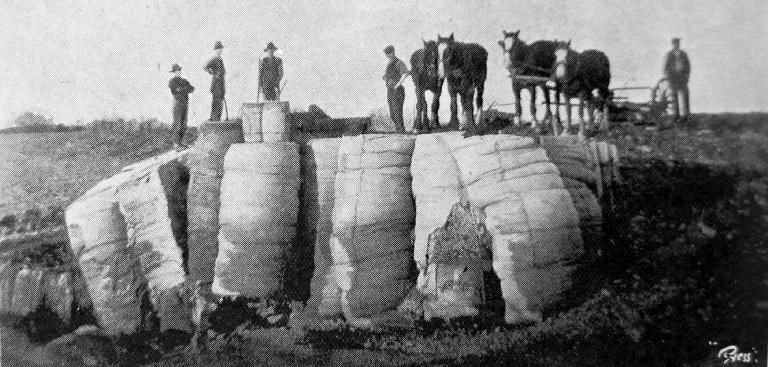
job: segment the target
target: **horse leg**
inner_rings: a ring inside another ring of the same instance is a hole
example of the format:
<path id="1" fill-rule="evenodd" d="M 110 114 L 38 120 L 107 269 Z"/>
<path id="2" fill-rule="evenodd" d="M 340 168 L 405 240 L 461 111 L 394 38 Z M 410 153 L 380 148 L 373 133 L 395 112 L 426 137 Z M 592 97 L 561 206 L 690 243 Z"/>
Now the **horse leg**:
<path id="1" fill-rule="evenodd" d="M 553 120 L 553 135 L 557 135 L 558 133 L 558 126 L 562 124 L 560 113 L 560 101 L 561 97 L 560 88 L 556 88 L 555 95 L 555 103 L 554 107 L 555 111 L 555 117 Z"/>
<path id="2" fill-rule="evenodd" d="M 449 84 L 450 105 L 451 113 L 450 120 L 448 126 L 452 129 L 459 129 L 458 112 L 457 91 L 453 90 Z"/>
<path id="3" fill-rule="evenodd" d="M 515 83 L 513 83 L 513 92 L 515 100 L 515 112 L 513 124 L 516 125 L 521 125 L 521 115 L 522 111 L 521 102 L 521 87 Z"/>
<path id="4" fill-rule="evenodd" d="M 432 115 L 431 126 L 434 130 L 440 127 L 439 120 L 440 93 L 439 90 L 433 93 L 433 98 L 431 106 Z"/>
<path id="5" fill-rule="evenodd" d="M 536 92 L 536 86 L 534 85 L 528 88 L 530 96 L 529 107 L 533 124 L 534 126 L 538 127 L 539 125 L 539 121 L 537 117 L 536 98 L 537 93 Z"/>
<path id="6" fill-rule="evenodd" d="M 473 94 L 474 89 L 470 89 L 464 93 L 460 93 L 462 109 L 462 113 L 464 114 L 466 121 L 465 128 L 465 132 L 464 136 L 467 137 L 479 134 L 478 126 L 475 124 L 474 117 Z"/>
<path id="7" fill-rule="evenodd" d="M 591 130 L 597 122 L 598 125 L 599 125 L 595 111 L 595 106 L 597 102 L 597 95 L 596 95 L 591 98 L 592 99 L 591 103 L 587 103 L 587 116 L 588 126 Z"/>
<path id="8" fill-rule="evenodd" d="M 572 124 L 572 105 L 571 103 L 572 95 L 565 93 L 567 94 L 564 94 L 565 101 L 566 115 L 567 122 L 562 133 L 562 135 L 568 135 Z"/>
<path id="9" fill-rule="evenodd" d="M 424 110 L 426 109 L 425 102 L 424 90 L 417 86 L 415 91 L 417 99 L 416 108 L 416 116 L 414 124 L 414 127 L 417 131 L 417 133 L 422 132 L 423 119 L 424 115 Z"/>
<path id="10" fill-rule="evenodd" d="M 550 90 L 548 87 L 544 86 L 543 85 L 542 89 L 544 96 L 545 107 L 546 109 L 543 121 L 547 121 L 548 119 L 552 119 L 551 107 L 551 103 Z"/>
<path id="11" fill-rule="evenodd" d="M 584 114 L 584 105 L 587 100 L 586 92 L 582 90 L 583 91 L 580 91 L 578 96 L 579 101 L 578 108 L 578 120 L 580 128 L 580 131 L 584 131 L 583 126 L 585 125 Z"/>
<path id="12" fill-rule="evenodd" d="M 479 125 L 483 123 L 482 117 L 483 108 L 483 104 L 484 84 L 484 80 L 479 83 L 479 84 L 476 89 L 476 100 L 478 112 L 477 124 Z"/>

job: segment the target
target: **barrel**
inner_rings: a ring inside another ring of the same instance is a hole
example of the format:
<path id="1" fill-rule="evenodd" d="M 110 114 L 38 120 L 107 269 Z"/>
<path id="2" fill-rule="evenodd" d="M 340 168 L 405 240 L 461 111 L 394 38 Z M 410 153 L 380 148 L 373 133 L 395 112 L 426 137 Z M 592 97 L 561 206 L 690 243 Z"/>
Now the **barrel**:
<path id="1" fill-rule="evenodd" d="M 213 282 L 214 266 L 218 248 L 217 236 L 219 223 L 218 218 L 220 203 L 220 187 L 223 174 L 223 165 L 224 157 L 230 145 L 244 142 L 242 122 L 235 120 L 224 122 L 209 122 L 201 124 L 198 130 L 199 136 L 190 150 L 188 161 L 190 173 L 187 200 L 188 240 L 188 264 L 189 278 L 194 281 L 198 280 L 208 283 Z"/>
<path id="2" fill-rule="evenodd" d="M 249 298 L 265 298 L 279 295 L 282 291 L 288 254 L 295 240 L 299 197 L 300 170 L 298 146 L 293 142 L 233 144 L 225 156 L 224 174 L 221 186 L 220 227 L 218 234 L 219 251 L 215 264 L 215 275 L 211 290 L 216 294 L 224 296 L 243 296 Z"/>
<path id="3" fill-rule="evenodd" d="M 289 112 L 289 103 L 286 101 L 269 101 L 262 103 L 244 103 L 240 112 L 242 117 L 245 142 L 249 143 L 262 142 L 275 142 L 288 141 L 292 140 L 290 119 Z"/>

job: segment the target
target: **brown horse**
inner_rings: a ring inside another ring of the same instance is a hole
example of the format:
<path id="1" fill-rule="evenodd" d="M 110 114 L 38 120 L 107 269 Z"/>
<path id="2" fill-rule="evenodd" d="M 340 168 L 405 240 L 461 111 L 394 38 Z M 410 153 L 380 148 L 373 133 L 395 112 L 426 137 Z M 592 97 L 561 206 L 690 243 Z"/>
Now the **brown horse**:
<path id="1" fill-rule="evenodd" d="M 433 128 L 439 128 L 439 119 L 438 114 L 440 97 L 444 80 L 438 76 L 438 49 L 436 41 L 423 41 L 424 47 L 418 50 L 413 53 L 410 60 L 411 66 L 411 75 L 414 85 L 417 98 L 416 109 L 416 119 L 414 125 L 418 132 L 428 132 Z M 431 125 L 428 118 L 427 105 L 425 94 L 426 90 L 433 92 L 432 107 L 432 117 Z"/>
<path id="2" fill-rule="evenodd" d="M 540 87 L 543 91 L 546 110 L 544 120 L 552 119 L 550 97 L 550 87 L 545 84 L 518 79 L 517 76 L 533 76 L 547 78 L 551 76 L 552 67 L 555 62 L 555 54 L 556 42 L 543 40 L 536 41 L 528 45 L 519 38 L 520 30 L 511 33 L 503 29 L 503 39 L 498 42 L 505 56 L 505 65 L 512 80 L 512 86 L 515 99 L 515 109 L 516 115 L 514 119 L 515 125 L 520 123 L 522 111 L 521 102 L 521 89 L 527 89 L 530 94 L 530 110 L 534 124 L 540 128 L 536 109 L 536 86 Z"/>
<path id="3" fill-rule="evenodd" d="M 451 98 L 451 116 L 448 126 L 455 128 L 459 126 L 458 117 L 457 94 L 461 96 L 462 107 L 467 123 L 467 135 L 473 135 L 477 133 L 474 115 L 473 96 L 477 92 L 477 103 L 478 111 L 482 111 L 484 84 L 487 74 L 487 64 L 488 52 L 481 46 L 474 43 L 467 43 L 455 42 L 453 34 L 448 37 L 439 36 L 437 41 L 439 58 L 438 69 L 439 78 L 446 78 L 448 82 L 448 92 Z"/>
<path id="4" fill-rule="evenodd" d="M 608 114 L 608 105 L 610 77 L 610 64 L 607 56 L 602 51 L 594 50 L 587 50 L 580 53 L 571 49 L 571 41 L 566 42 L 558 42 L 556 52 L 556 63 L 553 75 L 559 90 L 564 94 L 568 126 L 572 123 L 570 100 L 577 96 L 579 100 L 579 135 L 584 136 L 586 132 L 591 132 L 595 106 L 603 111 L 602 118 L 607 122 Z M 589 126 L 585 128 L 584 113 L 585 102 L 588 107 Z M 561 122 L 558 107 L 556 115 L 557 123 Z M 559 104 L 559 92 L 556 96 L 556 104 Z M 568 133 L 565 127 L 563 134 Z"/>

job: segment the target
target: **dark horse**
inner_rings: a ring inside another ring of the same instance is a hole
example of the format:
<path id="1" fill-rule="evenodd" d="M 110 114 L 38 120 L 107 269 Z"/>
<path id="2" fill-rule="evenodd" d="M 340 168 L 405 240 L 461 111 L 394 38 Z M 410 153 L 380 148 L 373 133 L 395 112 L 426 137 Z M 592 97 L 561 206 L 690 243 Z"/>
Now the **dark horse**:
<path id="1" fill-rule="evenodd" d="M 439 122 L 438 112 L 439 108 L 439 101 L 443 83 L 443 79 L 438 77 L 438 49 L 436 41 L 423 41 L 424 47 L 414 52 L 411 57 L 411 75 L 415 88 L 415 92 L 417 97 L 416 110 L 416 120 L 414 125 L 418 132 L 428 132 L 432 128 L 439 128 Z M 427 104 L 425 96 L 425 91 L 430 91 L 433 93 L 432 108 L 432 114 L 433 118 L 431 124 L 428 118 L 427 108 Z"/>
<path id="2" fill-rule="evenodd" d="M 568 126 L 571 126 L 571 112 L 570 99 L 577 96 L 579 100 L 579 135 L 585 135 L 584 104 L 588 105 L 588 116 L 591 123 L 594 118 L 595 107 L 602 110 L 602 119 L 607 122 L 608 114 L 608 105 L 610 77 L 610 64 L 607 56 L 602 51 L 594 50 L 587 50 L 579 53 L 571 49 L 571 41 L 566 42 L 558 42 L 556 52 L 556 63 L 553 76 L 565 99 Z M 560 123 L 559 108 L 556 115 L 556 120 Z M 556 97 L 556 103 L 559 104 L 559 93 Z M 563 135 L 568 130 L 566 126 Z"/>
<path id="3" fill-rule="evenodd" d="M 555 56 L 556 42 L 543 40 L 535 41 L 529 45 L 518 38 L 520 31 L 508 32 L 504 30 L 503 34 L 504 38 L 499 43 L 503 50 L 505 57 L 506 67 L 512 79 L 512 86 L 515 99 L 515 123 L 520 123 L 520 117 L 522 112 L 521 101 L 521 89 L 528 88 L 530 95 L 530 110 L 535 126 L 539 123 L 536 113 L 536 87 L 540 86 L 543 91 L 546 109 L 544 120 L 551 119 L 550 87 L 540 82 L 522 80 L 515 77 L 522 76 L 531 76 L 549 78 L 552 73 L 552 68 L 556 60 Z"/>
<path id="4" fill-rule="evenodd" d="M 456 129 L 459 125 L 458 118 L 457 94 L 461 95 L 462 108 L 467 122 L 466 128 L 469 135 L 475 134 L 477 130 L 474 117 L 473 95 L 477 92 L 477 99 L 478 111 L 482 111 L 484 84 L 487 74 L 487 66 L 488 52 L 479 44 L 455 42 L 453 34 L 448 37 L 438 36 L 437 42 L 439 55 L 438 74 L 440 78 L 447 78 L 448 84 L 448 92 L 451 98 L 451 116 L 448 126 Z"/>

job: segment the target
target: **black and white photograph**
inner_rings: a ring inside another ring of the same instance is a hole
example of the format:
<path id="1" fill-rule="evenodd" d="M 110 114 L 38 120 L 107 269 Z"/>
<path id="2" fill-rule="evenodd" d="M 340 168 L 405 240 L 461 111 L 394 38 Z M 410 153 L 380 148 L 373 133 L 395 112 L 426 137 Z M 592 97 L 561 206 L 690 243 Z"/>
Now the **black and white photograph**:
<path id="1" fill-rule="evenodd" d="M 87 366 L 575 366 L 669 367 L 768 366 L 768 1 L 552 0 L 281 0 L 1 0 L 0 9 L 0 367 Z"/>

